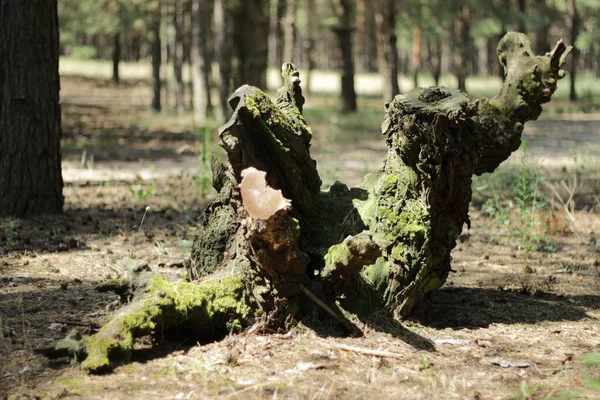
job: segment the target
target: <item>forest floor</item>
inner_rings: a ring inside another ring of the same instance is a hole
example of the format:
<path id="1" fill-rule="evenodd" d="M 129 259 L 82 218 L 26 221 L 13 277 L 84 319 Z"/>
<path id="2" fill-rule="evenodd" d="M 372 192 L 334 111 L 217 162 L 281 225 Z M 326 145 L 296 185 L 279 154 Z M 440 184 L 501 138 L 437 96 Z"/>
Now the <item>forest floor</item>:
<path id="1" fill-rule="evenodd" d="M 122 258 L 146 259 L 154 271 L 178 280 L 195 233 L 197 219 L 211 194 L 207 155 L 219 152 L 215 126 L 193 130 L 190 116 L 148 113 L 149 94 L 145 82 L 124 82 L 119 88 L 107 81 L 78 77 L 62 78 L 65 214 L 31 219 L 0 219 L 0 386 L 0 398 L 169 399 L 415 399 L 600 398 L 590 379 L 600 378 L 600 365 L 585 364 L 583 356 L 600 350 L 600 114 L 561 114 L 561 109 L 573 106 L 554 102 L 548 115 L 526 127 L 527 150 L 519 152 L 498 173 L 476 179 L 471 229 L 464 232 L 453 254 L 453 273 L 444 287 L 432 295 L 417 318 L 396 325 L 382 318 L 359 324 L 365 335 L 359 338 L 333 336 L 329 323 L 308 318 L 287 334 L 264 335 L 244 332 L 210 344 L 198 344 L 191 338 L 165 341 L 154 347 L 141 342 L 131 360 L 107 375 L 87 376 L 65 359 L 50 361 L 32 351 L 64 336 L 74 327 L 91 334 L 107 320 L 118 296 L 94 291 L 95 284 L 115 275 L 112 267 Z M 307 96 L 306 117 L 315 134 L 312 149 L 327 187 L 337 179 L 356 186 L 366 172 L 377 169 L 385 156 L 385 142 L 379 136 L 380 100 L 361 99 L 362 111 L 357 115 L 343 115 L 336 110 L 337 98 Z M 365 354 L 364 349 L 392 352 L 383 357 Z"/>

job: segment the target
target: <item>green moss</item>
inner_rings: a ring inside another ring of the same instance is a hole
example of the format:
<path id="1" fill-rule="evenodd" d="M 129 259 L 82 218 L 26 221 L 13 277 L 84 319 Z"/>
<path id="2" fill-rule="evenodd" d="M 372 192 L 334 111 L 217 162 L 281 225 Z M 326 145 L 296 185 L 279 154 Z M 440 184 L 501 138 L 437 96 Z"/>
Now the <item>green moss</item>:
<path id="1" fill-rule="evenodd" d="M 480 119 L 488 117 L 494 119 L 500 118 L 501 121 L 505 123 L 510 123 L 512 119 L 513 113 L 513 109 L 507 106 L 502 107 L 492 103 L 486 99 L 481 102 L 479 109 L 479 117 Z"/>
<path id="2" fill-rule="evenodd" d="M 241 329 L 251 314 L 244 291 L 244 282 L 241 277 L 229 276 L 219 280 L 208 280 L 198 284 L 184 282 L 172 283 L 159 276 L 154 276 L 146 290 L 145 296 L 119 312 L 115 318 L 94 335 L 83 339 L 88 355 L 82 364 L 83 369 L 90 372 L 100 372 L 110 369 L 114 360 L 129 359 L 132 352 L 135 338 L 155 333 L 159 325 L 164 328 L 174 328 L 186 322 L 191 322 L 202 331 L 213 335 L 217 332 Z"/>
<path id="3" fill-rule="evenodd" d="M 122 359 L 129 359 L 133 348 L 133 338 L 130 333 L 126 333 L 118 340 L 112 337 L 106 337 L 102 335 L 95 335 L 83 338 L 83 342 L 86 347 L 88 355 L 86 359 L 82 362 L 81 367 L 84 371 L 98 373 L 110 370 L 112 365 L 111 360 Z M 110 329 L 107 325 L 103 330 Z"/>
<path id="4" fill-rule="evenodd" d="M 385 234 L 385 238 L 392 243 L 399 241 L 406 242 L 412 242 L 423 237 L 427 231 L 427 213 L 419 202 L 415 200 L 410 199 L 405 202 L 401 212 L 398 207 L 391 208 L 384 206 L 379 206 L 379 215 Z"/>
<path id="5" fill-rule="evenodd" d="M 325 257 L 325 265 L 332 267 L 336 265 L 348 265 L 352 256 L 351 251 L 347 245 L 343 244 L 339 244 L 330 247 Z M 327 271 L 324 272 L 327 273 Z"/>

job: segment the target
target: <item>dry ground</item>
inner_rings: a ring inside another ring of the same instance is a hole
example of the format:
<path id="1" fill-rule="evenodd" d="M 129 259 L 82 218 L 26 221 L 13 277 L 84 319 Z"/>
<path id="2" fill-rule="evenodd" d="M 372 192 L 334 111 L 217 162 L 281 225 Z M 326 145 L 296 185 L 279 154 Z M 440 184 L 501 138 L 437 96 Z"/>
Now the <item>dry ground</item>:
<path id="1" fill-rule="evenodd" d="M 63 79 L 65 213 L 59 216 L 0 220 L 0 328 L 0 398 L 167 399 L 373 399 L 415 399 L 600 398 L 600 393 L 586 384 L 586 377 L 600 377 L 599 368 L 586 368 L 580 358 L 583 353 L 600 352 L 600 262 L 599 167 L 597 153 L 600 133 L 599 116 L 561 116 L 542 120 L 527 129 L 531 153 L 537 156 L 554 183 L 578 175 L 577 206 L 572 222 L 559 211 L 539 218 L 549 222 L 552 252 L 526 252 L 518 250 L 519 243 L 476 207 L 472 210 L 472 229 L 464 233 L 454 254 L 453 273 L 445 286 L 431 297 L 417 318 L 399 325 L 377 315 L 360 325 L 366 335 L 360 338 L 335 337 L 332 323 L 308 318 L 288 334 L 264 335 L 245 333 L 200 346 L 192 337 L 170 338 L 154 348 L 141 343 L 131 362 L 104 376 L 86 376 L 66 360 L 49 361 L 31 351 L 61 337 L 76 326 L 85 333 L 95 332 L 115 307 L 116 295 L 94 292 L 94 284 L 113 275 L 114 262 L 126 256 L 147 260 L 155 271 L 177 280 L 183 273 L 181 265 L 194 234 L 195 222 L 209 194 L 202 155 L 217 150 L 214 130 L 209 141 L 191 131 L 189 116 L 151 115 L 146 112 L 148 94 L 144 83 L 129 82 L 117 89 L 107 82 L 73 77 Z M 365 172 L 378 167 L 386 152 L 377 135 L 377 110 L 354 118 L 337 114 L 330 105 L 336 101 L 325 97 L 309 99 L 307 117 L 315 132 L 314 152 L 327 185 L 337 179 L 356 185 Z M 379 357 L 364 353 L 367 349 L 388 352 Z"/>

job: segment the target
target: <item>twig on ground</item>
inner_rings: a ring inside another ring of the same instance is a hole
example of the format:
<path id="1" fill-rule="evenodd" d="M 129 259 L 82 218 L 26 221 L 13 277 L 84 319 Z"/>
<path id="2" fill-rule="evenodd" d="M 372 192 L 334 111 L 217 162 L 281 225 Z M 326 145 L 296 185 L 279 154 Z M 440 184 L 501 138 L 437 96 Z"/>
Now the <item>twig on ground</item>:
<path id="1" fill-rule="evenodd" d="M 332 316 L 341 324 L 351 332 L 355 334 L 356 328 L 350 322 L 338 314 L 334 311 L 325 303 L 310 291 L 304 286 L 301 283 L 299 286 L 301 291 L 308 297 Z"/>
<path id="2" fill-rule="evenodd" d="M 388 358 L 394 358 L 398 359 L 406 357 L 403 354 L 380 350 L 376 350 L 347 345 L 343 344 L 334 344 L 335 347 L 343 350 L 350 351 L 361 354 L 369 355 L 377 357 Z"/>

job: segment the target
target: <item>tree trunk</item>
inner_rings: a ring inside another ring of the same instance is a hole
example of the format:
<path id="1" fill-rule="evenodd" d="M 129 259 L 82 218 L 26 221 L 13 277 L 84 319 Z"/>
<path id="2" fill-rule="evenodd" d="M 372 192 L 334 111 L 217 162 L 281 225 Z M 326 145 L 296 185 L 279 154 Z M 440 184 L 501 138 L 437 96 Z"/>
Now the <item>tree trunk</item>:
<path id="1" fill-rule="evenodd" d="M 232 68 L 231 68 L 233 48 L 233 28 L 232 30 L 233 21 L 230 0 L 215 0 L 214 5 L 214 21 L 215 43 L 215 60 L 219 66 L 219 77 L 218 81 L 219 93 L 219 105 L 217 109 L 217 116 L 220 121 L 225 122 L 231 112 L 227 101 L 231 92 L 231 82 Z"/>
<path id="2" fill-rule="evenodd" d="M 381 129 L 389 149 L 383 169 L 366 176 L 361 187 L 350 189 L 339 181 L 326 192 L 320 190 L 321 180 L 309 150 L 312 133 L 302 115 L 303 98 L 297 68 L 288 62 L 282 68 L 284 86 L 277 91 L 275 103 L 256 87 L 242 86 L 231 96 L 232 118 L 220 129 L 221 147 L 228 153 L 227 165 L 212 159 L 213 185 L 219 194 L 204 210 L 187 267 L 190 279 L 199 284 L 171 283 L 152 275 L 147 267 L 132 265 L 122 277 L 105 285 L 124 292 L 134 288 L 134 300 L 96 334 L 80 340 L 73 350 L 88 356 L 82 367 L 94 373 L 111 368 L 117 358 L 130 356 L 136 337 L 161 334 L 163 330 L 194 327 L 198 332 L 193 337 L 207 339 L 258 322 L 257 329 L 277 329 L 303 317 L 318 305 L 354 335 L 359 329 L 342 316 L 351 313 L 364 322 L 375 312 L 385 311 L 396 319 L 404 319 L 420 306 L 426 295 L 442 286 L 451 270 L 451 252 L 466 222 L 468 226 L 472 176 L 494 171 L 519 145 L 524 122 L 539 118 L 542 103 L 549 101 L 565 71 L 559 70 L 570 50 L 560 43 L 546 56 L 534 56 L 527 36 L 509 32 L 499 44 L 498 54 L 507 74 L 501 90 L 494 98 L 473 100 L 460 91 L 443 88 L 417 89 L 397 97 L 387 106 Z"/>
<path id="3" fill-rule="evenodd" d="M 519 19 L 518 27 L 518 31 L 522 33 L 527 33 L 526 24 L 525 25 L 526 11 L 526 0 L 517 0 L 518 8 L 520 12 Z"/>
<path id="4" fill-rule="evenodd" d="M 284 61 L 284 28 L 283 23 L 286 7 L 286 0 L 270 0 L 269 3 L 269 51 L 268 49 L 269 57 L 269 61 L 270 65 L 281 66 Z"/>
<path id="5" fill-rule="evenodd" d="M 160 29 L 161 23 L 161 13 L 160 8 L 154 12 L 151 29 L 152 29 L 153 39 L 151 52 L 152 58 L 152 68 L 153 90 L 152 109 L 156 112 L 161 112 L 161 73 L 160 75 L 161 67 L 161 56 L 162 52 L 161 45 Z"/>
<path id="6" fill-rule="evenodd" d="M 191 51 L 193 94 L 194 118 L 196 122 L 203 122 L 207 119 L 210 109 L 210 83 L 209 79 L 211 67 L 211 61 L 208 57 L 209 52 L 208 48 L 209 44 L 211 28 L 211 9 L 210 0 L 194 0 L 192 8 L 192 34 Z"/>
<path id="7" fill-rule="evenodd" d="M 267 64 L 268 58 L 268 50 L 269 16 L 268 11 L 269 5 L 267 1 L 257 0 L 245 0 L 238 4 L 234 10 L 234 49 L 238 62 L 238 67 L 234 77 L 235 86 L 237 87 L 244 83 L 260 87 L 266 87 Z"/>
<path id="8" fill-rule="evenodd" d="M 541 53 L 548 47 L 549 27 L 550 16 L 548 15 L 549 9 L 546 0 L 536 0 L 536 7 L 540 16 L 542 17 L 542 21 L 540 25 L 536 31 L 535 50 L 537 53 Z"/>
<path id="9" fill-rule="evenodd" d="M 332 28 L 336 36 L 341 56 L 341 92 L 342 106 L 344 111 L 353 112 L 357 110 L 356 94 L 354 86 L 354 67 L 352 39 L 354 28 L 354 4 L 353 0 L 332 0 L 338 20 L 338 24 Z"/>
<path id="10" fill-rule="evenodd" d="M 113 42 L 114 40 L 112 58 L 113 69 L 113 73 L 112 78 L 114 83 L 119 84 L 120 80 L 119 73 L 119 64 L 121 60 L 121 32 L 119 31 L 113 35 Z"/>
<path id="11" fill-rule="evenodd" d="M 412 54 L 411 54 L 413 74 L 413 85 L 415 88 L 418 87 L 418 82 L 419 72 L 421 68 L 422 58 L 422 54 L 421 39 L 422 35 L 421 31 L 421 27 L 417 25 L 414 27 L 413 32 Z"/>
<path id="12" fill-rule="evenodd" d="M 315 37 L 317 28 L 316 11 L 316 0 L 306 0 L 304 9 L 307 22 L 307 32 L 305 33 L 306 39 L 304 43 L 305 55 L 307 72 L 306 83 L 304 88 L 306 93 L 310 93 L 312 72 L 316 67 L 315 53 L 316 49 L 316 41 Z"/>
<path id="13" fill-rule="evenodd" d="M 296 32 L 296 24 L 295 22 L 296 18 L 297 4 L 296 0 L 286 0 L 286 4 L 285 17 L 283 26 L 284 36 L 284 43 L 283 58 L 284 62 L 292 62 L 296 61 L 295 58 Z"/>
<path id="14" fill-rule="evenodd" d="M 455 32 L 457 40 L 456 46 L 454 70 L 458 81 L 458 89 L 466 93 L 466 79 L 469 69 L 469 63 L 471 59 L 470 44 L 471 14 L 471 11 L 468 6 L 463 6 L 459 9 L 455 24 Z"/>
<path id="15" fill-rule="evenodd" d="M 570 39 L 571 43 L 575 44 L 579 35 L 580 25 L 580 19 L 577 8 L 576 0 L 569 0 L 570 33 Z M 571 58 L 570 79 L 569 99 L 573 101 L 577 100 L 576 83 L 576 75 L 579 59 L 580 53 L 578 49 L 574 48 L 573 54 Z"/>
<path id="16" fill-rule="evenodd" d="M 60 82 L 58 70 L 59 54 L 59 38 L 56 0 L 32 0 L 25 6 L 19 0 L 0 0 L 0 216 L 28 216 L 43 213 L 61 212 L 63 205 L 60 141 L 61 135 L 61 112 L 59 102 L 59 90 Z"/>
<path id="17" fill-rule="evenodd" d="M 383 82 L 383 97 L 385 102 L 391 102 L 395 95 L 400 94 L 398 79 L 398 65 L 397 40 L 395 32 L 396 20 L 395 0 L 377 0 L 374 2 L 375 12 L 375 17 L 378 33 L 377 35 L 379 42 L 377 46 L 379 69 Z"/>
<path id="18" fill-rule="evenodd" d="M 169 55 L 169 28 L 168 30 L 169 22 L 169 6 L 170 0 L 161 0 L 160 5 L 160 31 L 161 41 L 160 45 L 161 49 L 161 63 L 164 63 L 164 67 L 161 70 L 161 81 L 164 82 L 164 96 L 167 107 L 170 99 L 170 89 L 168 69 Z"/>
<path id="19" fill-rule="evenodd" d="M 175 0 L 175 6 L 173 14 L 174 39 L 172 56 L 173 60 L 174 84 L 174 107 L 177 113 L 181 115 L 184 111 L 184 97 L 183 68 L 183 40 L 184 36 L 183 31 L 183 7 L 182 0 Z"/>

